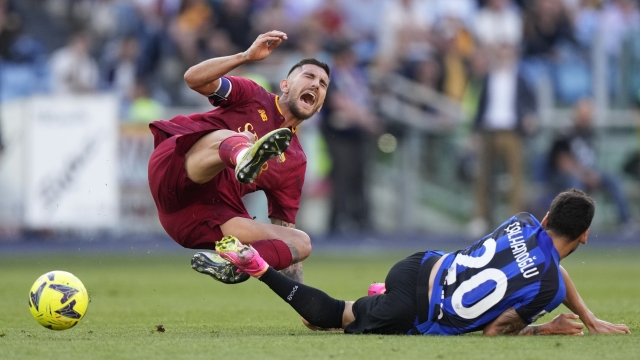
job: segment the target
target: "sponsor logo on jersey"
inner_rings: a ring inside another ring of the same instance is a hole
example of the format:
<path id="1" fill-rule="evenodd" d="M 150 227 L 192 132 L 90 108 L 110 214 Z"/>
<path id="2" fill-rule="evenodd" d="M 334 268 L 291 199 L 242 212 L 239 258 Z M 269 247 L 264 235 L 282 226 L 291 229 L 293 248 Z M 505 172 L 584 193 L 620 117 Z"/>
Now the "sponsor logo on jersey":
<path id="1" fill-rule="evenodd" d="M 262 121 L 266 122 L 267 120 L 268 122 L 268 118 L 266 114 L 265 110 L 259 109 L 258 112 L 260 114 Z"/>

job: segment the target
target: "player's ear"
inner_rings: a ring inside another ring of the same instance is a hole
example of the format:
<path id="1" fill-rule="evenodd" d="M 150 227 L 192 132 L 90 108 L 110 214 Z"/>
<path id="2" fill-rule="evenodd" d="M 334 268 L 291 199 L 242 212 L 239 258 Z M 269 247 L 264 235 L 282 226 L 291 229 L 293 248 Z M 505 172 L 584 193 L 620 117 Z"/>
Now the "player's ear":
<path id="1" fill-rule="evenodd" d="M 549 213 L 548 211 L 542 220 L 540 224 L 544 227 L 546 227 L 547 226 Z"/>
<path id="2" fill-rule="evenodd" d="M 320 106 L 317 111 L 317 113 L 320 113 L 321 109 L 322 109 L 323 105 L 320 105 Z"/>
<path id="3" fill-rule="evenodd" d="M 287 94 L 289 91 L 289 84 L 287 79 L 282 79 L 280 83 L 280 88 L 283 93 L 283 94 Z"/>
<path id="4" fill-rule="evenodd" d="M 590 229 L 587 229 L 580 237 L 579 239 L 580 243 L 585 244 L 587 243 L 587 241 Z"/>

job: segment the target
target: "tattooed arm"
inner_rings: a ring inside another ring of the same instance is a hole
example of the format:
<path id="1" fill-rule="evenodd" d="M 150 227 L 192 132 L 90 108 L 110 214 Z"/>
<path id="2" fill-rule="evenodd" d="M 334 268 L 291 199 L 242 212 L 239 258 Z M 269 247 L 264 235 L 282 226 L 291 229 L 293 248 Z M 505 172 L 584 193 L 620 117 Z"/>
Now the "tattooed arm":
<path id="1" fill-rule="evenodd" d="M 539 325 L 527 325 L 513 307 L 504 312 L 483 330 L 483 335 L 493 336 L 498 335 L 553 335 L 557 334 L 572 335 L 583 335 L 582 329 L 585 325 L 569 320 L 572 319 L 578 319 L 577 315 L 564 313 L 557 316 L 550 322 Z"/>
<path id="2" fill-rule="evenodd" d="M 294 223 L 290 223 L 274 217 L 270 217 L 271 222 L 272 224 L 282 226 L 291 228 L 295 228 L 295 224 Z"/>
<path id="3" fill-rule="evenodd" d="M 298 282 L 304 283 L 302 263 L 300 262 L 300 258 L 298 250 L 292 244 L 287 244 L 291 252 L 293 260 L 291 265 L 285 269 L 281 270 L 280 272 L 289 278 Z M 271 217 L 270 219 L 272 224 L 291 228 L 295 228 L 295 224 L 287 222 L 277 218 Z"/>

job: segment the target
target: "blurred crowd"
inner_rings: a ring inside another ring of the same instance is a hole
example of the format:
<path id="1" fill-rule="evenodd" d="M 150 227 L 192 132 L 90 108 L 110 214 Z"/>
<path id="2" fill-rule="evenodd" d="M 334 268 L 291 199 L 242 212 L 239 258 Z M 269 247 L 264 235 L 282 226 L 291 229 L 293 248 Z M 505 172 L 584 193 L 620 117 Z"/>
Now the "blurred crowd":
<path id="1" fill-rule="evenodd" d="M 536 131 L 536 95 L 541 88 L 551 92 L 555 103 L 561 106 L 582 106 L 582 115 L 588 98 L 594 95 L 594 66 L 597 61 L 607 70 L 603 85 L 612 104 L 640 104 L 640 1 L 636 0 L 0 0 L 0 56 L 3 70 L 0 85 L 2 100 L 44 92 L 66 93 L 115 92 L 122 101 L 121 120 L 144 123 L 163 117 L 165 107 L 203 105 L 203 99 L 186 87 L 182 79 L 185 70 L 202 60 L 244 51 L 260 33 L 275 29 L 286 32 L 290 39 L 260 65 L 279 74 L 267 74 L 248 66 L 238 69 L 239 74 L 250 77 L 268 89 L 277 92 L 274 80 L 284 76 L 291 65 L 303 57 L 315 57 L 332 65 L 333 82 L 320 129 L 330 151 L 334 180 L 334 205 L 331 228 L 367 229 L 370 225 L 364 188 L 368 141 L 382 131 L 369 85 L 371 68 L 382 74 L 397 74 L 444 95 L 462 106 L 478 136 L 475 228 L 484 231 L 490 221 L 489 208 L 494 162 L 503 159 L 511 179 L 510 204 L 513 212 L 523 210 L 523 138 Z M 548 168 L 569 173 L 573 186 L 612 188 L 621 212 L 621 223 L 629 220 L 628 208 L 613 178 L 594 172 L 582 179 L 585 172 L 554 158 Z M 351 215 L 350 224 L 337 224 Z M 554 155 L 566 148 L 554 146 Z M 562 175 L 553 177 L 559 184 Z"/>
<path id="2" fill-rule="evenodd" d="M 372 65 L 381 70 L 400 73 L 460 101 L 464 100 L 474 79 L 486 72 L 487 58 L 501 48 L 511 47 L 518 58 L 522 76 L 532 87 L 545 78 L 551 81 L 557 100 L 570 104 L 591 93 L 591 50 L 598 36 L 607 60 L 609 93 L 638 101 L 640 49 L 640 14 L 638 0 L 261 0 L 1 0 L 0 5 L 0 56 L 7 62 L 43 65 L 35 76 L 46 76 L 48 89 L 59 92 L 116 91 L 126 100 L 150 98 L 165 106 L 192 105 L 198 101 L 182 84 L 181 76 L 188 67 L 207 58 L 244 51 L 259 33 L 274 29 L 282 30 L 291 36 L 269 61 L 286 65 L 299 56 L 315 56 L 329 60 L 331 52 L 346 41 L 352 43 L 358 65 Z M 620 73 L 620 62 L 626 62 L 629 76 Z"/>

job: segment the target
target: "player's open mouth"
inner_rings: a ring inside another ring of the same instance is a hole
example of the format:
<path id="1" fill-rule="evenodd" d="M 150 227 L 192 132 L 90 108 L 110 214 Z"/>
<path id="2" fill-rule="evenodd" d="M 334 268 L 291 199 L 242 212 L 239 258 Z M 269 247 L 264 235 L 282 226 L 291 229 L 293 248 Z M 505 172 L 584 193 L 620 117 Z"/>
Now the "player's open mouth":
<path id="1" fill-rule="evenodd" d="M 316 95 L 312 92 L 305 92 L 300 96 L 300 100 L 304 103 L 312 107 L 315 103 Z"/>

